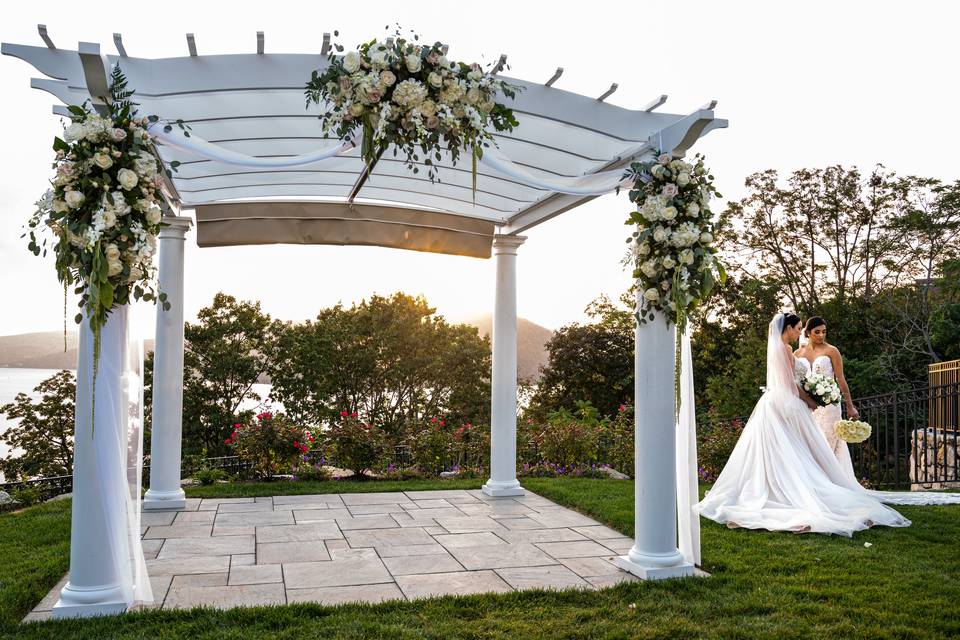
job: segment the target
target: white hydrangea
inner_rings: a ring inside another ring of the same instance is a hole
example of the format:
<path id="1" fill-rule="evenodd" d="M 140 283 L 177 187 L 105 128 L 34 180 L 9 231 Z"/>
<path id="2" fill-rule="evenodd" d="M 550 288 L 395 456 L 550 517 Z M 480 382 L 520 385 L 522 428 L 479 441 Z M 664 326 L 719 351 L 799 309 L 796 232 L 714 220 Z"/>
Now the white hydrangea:
<path id="1" fill-rule="evenodd" d="M 408 79 L 399 83 L 394 90 L 393 95 L 394 102 L 408 109 L 412 109 L 418 106 L 427 97 L 427 90 L 418 80 L 412 79 Z"/>

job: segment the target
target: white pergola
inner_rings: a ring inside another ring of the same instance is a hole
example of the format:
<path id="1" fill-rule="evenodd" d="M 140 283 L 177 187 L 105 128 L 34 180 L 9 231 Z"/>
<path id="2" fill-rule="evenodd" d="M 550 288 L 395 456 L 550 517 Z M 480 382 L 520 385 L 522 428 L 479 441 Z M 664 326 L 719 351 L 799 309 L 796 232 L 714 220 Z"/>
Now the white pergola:
<path id="1" fill-rule="evenodd" d="M 183 338 L 184 240 L 194 221 L 181 211 L 194 210 L 200 247 L 275 243 L 369 245 L 496 259 L 496 288 L 492 338 L 491 476 L 482 489 L 490 496 L 523 495 L 516 473 L 517 353 L 516 276 L 517 254 L 527 230 L 596 197 L 564 194 L 531 185 L 480 165 L 474 202 L 469 158 L 452 168 L 448 156 L 440 163 L 440 182 L 431 183 L 423 170 L 416 175 L 388 150 L 367 177 L 358 153 L 331 158 L 308 166 L 263 169 L 239 167 L 161 144 L 157 151 L 164 162 L 180 161 L 179 169 L 164 187 L 167 214 L 159 243 L 160 283 L 171 305 L 170 311 L 157 310 L 150 487 L 143 500 L 144 509 L 177 509 L 186 505 L 180 484 Z M 33 79 L 30 86 L 55 95 L 54 115 L 68 115 L 64 106 L 91 100 L 96 107 L 107 92 L 110 65 L 120 63 L 143 113 L 188 123 L 194 135 L 232 151 L 261 158 L 295 156 L 338 143 L 322 134 L 317 117 L 322 107 L 304 108 L 303 86 L 312 71 L 327 66 L 328 34 L 321 51 L 308 54 L 265 54 L 263 33 L 257 33 L 256 54 L 199 55 L 195 36 L 188 33 L 186 56 L 150 60 L 129 56 L 119 33 L 113 36 L 118 55 L 105 55 L 98 44 L 81 42 L 76 50 L 58 49 L 41 24 L 42 47 L 3 43 L 1 53 L 24 59 L 46 77 Z M 687 115 L 658 112 L 665 95 L 634 111 L 604 102 L 617 86 L 594 98 L 554 88 L 563 68 L 543 84 L 510 78 L 523 89 L 510 104 L 521 124 L 512 132 L 495 136 L 501 151 L 529 174 L 546 180 L 577 177 L 624 167 L 657 148 L 681 157 L 701 136 L 728 123 L 713 116 L 714 101 Z M 636 534 L 634 548 L 620 560 L 622 567 L 645 579 L 693 574 L 677 547 L 673 379 L 674 329 L 658 321 L 638 329 L 636 340 Z M 96 517 L 100 496 L 88 439 L 75 439 L 74 502 L 70 581 L 63 590 L 54 615 L 73 616 L 115 610 L 116 575 Z M 91 392 L 78 384 L 78 412 L 82 394 Z"/>

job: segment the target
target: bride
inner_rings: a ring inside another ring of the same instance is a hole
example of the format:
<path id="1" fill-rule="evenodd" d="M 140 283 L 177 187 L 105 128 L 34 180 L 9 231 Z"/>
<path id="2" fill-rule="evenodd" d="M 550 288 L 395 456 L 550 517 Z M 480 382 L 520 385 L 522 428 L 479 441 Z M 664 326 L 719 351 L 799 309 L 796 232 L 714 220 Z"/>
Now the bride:
<path id="1" fill-rule="evenodd" d="M 882 503 L 905 504 L 939 504 L 960 503 L 960 494 L 875 492 L 866 490 L 841 466 L 813 417 L 813 401 L 798 389 L 797 377 L 806 371 L 789 346 L 800 336 L 800 318 L 792 314 L 777 314 L 770 323 L 768 331 L 766 389 L 753 411 L 733 452 L 713 487 L 696 507 L 703 516 L 731 527 L 849 535 L 875 525 L 906 527 L 911 522 Z"/>

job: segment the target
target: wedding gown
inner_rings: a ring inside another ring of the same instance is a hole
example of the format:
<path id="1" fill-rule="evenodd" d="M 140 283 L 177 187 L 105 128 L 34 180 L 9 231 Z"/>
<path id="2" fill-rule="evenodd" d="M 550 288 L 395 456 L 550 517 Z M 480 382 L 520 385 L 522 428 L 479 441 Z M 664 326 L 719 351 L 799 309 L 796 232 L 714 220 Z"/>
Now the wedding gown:
<path id="1" fill-rule="evenodd" d="M 813 418 L 826 439 L 842 470 L 847 473 L 850 479 L 857 482 L 847 442 L 838 437 L 835 430 L 836 423 L 842 419 L 841 408 L 839 404 L 818 407 L 813 413 Z M 812 363 L 805 357 L 797 358 L 798 378 L 803 376 L 812 370 L 827 377 L 836 379 L 831 358 L 827 355 L 822 355 L 815 358 Z"/>
<path id="2" fill-rule="evenodd" d="M 960 503 L 960 494 L 875 492 L 866 490 L 841 466 L 809 409 L 799 397 L 796 374 L 799 368 L 790 349 L 781 339 L 783 315 L 779 313 L 770 324 L 768 335 L 766 389 L 753 411 L 728 461 L 713 487 L 696 507 L 702 515 L 717 522 L 743 528 L 825 533 L 851 536 L 854 532 L 876 525 L 899 527 L 910 526 L 910 521 L 882 503 L 913 504 L 937 504 Z"/>

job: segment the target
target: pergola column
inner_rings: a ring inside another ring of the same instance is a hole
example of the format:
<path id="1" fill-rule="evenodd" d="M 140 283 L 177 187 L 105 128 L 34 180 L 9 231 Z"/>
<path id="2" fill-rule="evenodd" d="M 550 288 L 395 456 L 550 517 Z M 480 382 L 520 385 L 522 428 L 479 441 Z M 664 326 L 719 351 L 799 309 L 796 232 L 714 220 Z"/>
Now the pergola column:
<path id="1" fill-rule="evenodd" d="M 162 220 L 169 226 L 162 228 L 159 237 L 159 289 L 166 294 L 169 310 L 158 303 L 156 317 L 156 337 L 154 355 L 150 478 L 150 487 L 144 496 L 143 509 L 183 509 L 186 505 L 185 493 L 181 487 L 181 458 L 184 330 L 184 260 L 185 236 L 192 223 L 190 217 L 168 216 Z"/>
<path id="2" fill-rule="evenodd" d="M 114 483 L 126 476 L 126 471 L 113 469 L 111 465 L 122 464 L 121 459 L 110 457 L 111 449 L 98 445 L 94 438 L 126 442 L 126 434 L 120 432 L 126 425 L 126 398 L 123 392 L 123 376 L 126 353 L 128 306 L 113 307 L 101 330 L 96 382 L 94 387 L 94 337 L 86 315 L 79 327 L 76 397 L 69 581 L 61 590 L 59 599 L 51 612 L 55 618 L 80 617 L 118 613 L 127 610 L 120 570 L 111 542 L 116 523 L 107 521 L 111 513 L 105 503 L 106 498 L 119 488 Z"/>
<path id="3" fill-rule="evenodd" d="M 495 305 L 492 326 L 491 449 L 491 476 L 483 487 L 483 492 L 490 496 L 519 496 L 525 494 L 516 477 L 517 375 L 517 327 L 516 270 L 517 248 L 527 239 L 523 236 L 495 235 L 493 243 L 493 253 L 496 259 Z"/>
<path id="4" fill-rule="evenodd" d="M 693 566 L 685 561 L 677 546 L 676 426 L 674 400 L 675 343 L 676 335 L 675 325 L 666 323 L 663 316 L 657 312 L 654 319 L 636 329 L 635 340 L 635 542 L 627 555 L 616 558 L 617 566 L 643 579 L 657 579 L 690 576 L 695 572 Z M 640 310 L 642 290 L 638 289 L 637 310 Z"/>

